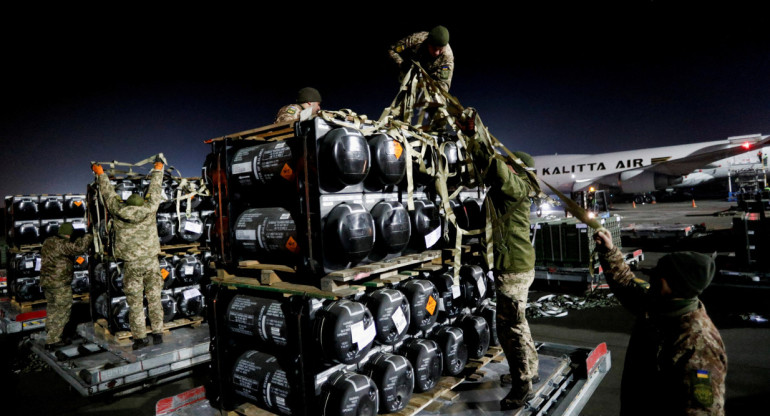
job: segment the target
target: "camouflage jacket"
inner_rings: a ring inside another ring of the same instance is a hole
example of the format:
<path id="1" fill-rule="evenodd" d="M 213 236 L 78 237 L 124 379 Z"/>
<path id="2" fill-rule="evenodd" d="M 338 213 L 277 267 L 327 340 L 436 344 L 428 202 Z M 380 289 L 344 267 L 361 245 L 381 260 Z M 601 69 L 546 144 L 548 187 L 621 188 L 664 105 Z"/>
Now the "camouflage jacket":
<path id="1" fill-rule="evenodd" d="M 73 242 L 68 239 L 57 236 L 48 237 L 44 242 L 41 249 L 41 270 L 40 274 L 41 286 L 45 288 L 49 288 L 69 286 L 72 282 L 74 270 L 73 260 L 77 256 L 86 253 L 93 239 L 92 234 L 87 234 Z"/>
<path id="2" fill-rule="evenodd" d="M 428 37 L 428 31 L 414 33 L 400 40 L 395 44 L 390 47 L 388 51 L 390 56 L 399 67 L 405 72 L 412 60 L 418 62 L 422 67 L 445 91 L 449 90 L 453 76 L 454 66 L 454 59 L 453 52 L 449 44 L 446 45 L 444 52 L 437 57 L 433 57 L 429 54 L 427 42 L 425 42 Z"/>
<path id="3" fill-rule="evenodd" d="M 648 292 L 648 286 L 634 276 L 617 247 L 600 255 L 605 277 L 613 292 L 625 307 L 637 316 L 637 321 L 633 330 L 626 355 L 621 388 L 621 414 L 724 415 L 725 380 L 727 369 L 727 358 L 725 348 L 719 332 L 709 317 L 702 302 L 697 301 L 697 306 L 687 312 L 667 315 L 653 312 L 654 299 Z"/>
<path id="4" fill-rule="evenodd" d="M 494 157 L 486 170 L 484 181 L 489 188 L 486 199 L 486 205 L 492 209 L 490 216 L 492 221 L 493 233 L 494 268 L 501 273 L 522 273 L 533 269 L 535 261 L 535 252 L 530 240 L 530 223 L 529 218 L 531 201 L 529 195 L 531 188 L 525 176 L 516 174 L 507 164 Z M 485 155 L 477 152 L 473 156 L 475 164 L 481 165 L 489 158 Z"/>
<path id="5" fill-rule="evenodd" d="M 159 204 L 163 201 L 161 189 L 163 175 L 161 170 L 152 170 L 151 179 L 145 202 L 142 206 L 129 206 L 115 193 L 113 185 L 110 183 L 108 175 L 102 174 L 98 176 L 99 189 L 105 204 L 109 212 L 113 217 L 112 225 L 115 238 L 113 248 L 113 256 L 118 259 L 128 261 L 157 256 L 160 252 L 160 244 L 157 232 L 157 222 L 156 215 Z"/>
<path id="6" fill-rule="evenodd" d="M 300 104 L 290 104 L 281 108 L 278 112 L 276 116 L 275 123 L 285 122 L 295 120 L 299 120 L 301 111 L 304 110 Z"/>

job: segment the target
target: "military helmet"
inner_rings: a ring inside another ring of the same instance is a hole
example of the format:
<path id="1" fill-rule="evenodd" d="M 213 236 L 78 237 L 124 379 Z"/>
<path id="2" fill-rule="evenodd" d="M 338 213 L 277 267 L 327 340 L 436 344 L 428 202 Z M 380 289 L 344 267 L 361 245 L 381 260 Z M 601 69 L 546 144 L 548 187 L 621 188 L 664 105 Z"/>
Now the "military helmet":
<path id="1" fill-rule="evenodd" d="M 306 87 L 299 90 L 297 98 L 297 103 L 316 102 L 321 102 L 321 96 L 318 90 L 314 88 L 310 87 Z"/>
<path id="2" fill-rule="evenodd" d="M 447 45 L 449 41 L 449 32 L 447 28 L 443 26 L 439 25 L 430 30 L 429 34 L 427 39 L 428 43 L 434 46 L 442 47 Z"/>
<path id="3" fill-rule="evenodd" d="M 72 223 L 70 222 L 64 222 L 59 226 L 58 231 L 58 235 L 62 237 L 72 235 L 74 231 L 74 227 Z"/>
<path id="4" fill-rule="evenodd" d="M 125 201 L 127 205 L 132 206 L 142 206 L 144 202 L 144 200 L 140 195 L 136 193 L 132 193 Z"/>
<path id="5" fill-rule="evenodd" d="M 525 152 L 521 151 L 514 151 L 513 154 L 518 158 L 525 164 L 527 168 L 534 168 L 535 166 L 534 160 L 532 156 Z"/>

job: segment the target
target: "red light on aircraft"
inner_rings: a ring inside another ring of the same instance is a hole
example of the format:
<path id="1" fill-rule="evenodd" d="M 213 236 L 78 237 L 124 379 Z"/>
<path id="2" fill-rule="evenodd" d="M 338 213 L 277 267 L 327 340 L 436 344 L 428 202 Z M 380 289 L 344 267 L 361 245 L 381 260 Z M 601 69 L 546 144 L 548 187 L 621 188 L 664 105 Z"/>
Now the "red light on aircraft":
<path id="1" fill-rule="evenodd" d="M 751 148 L 751 143 L 749 142 L 744 142 L 742 145 L 743 148 L 748 150 L 749 149 Z"/>

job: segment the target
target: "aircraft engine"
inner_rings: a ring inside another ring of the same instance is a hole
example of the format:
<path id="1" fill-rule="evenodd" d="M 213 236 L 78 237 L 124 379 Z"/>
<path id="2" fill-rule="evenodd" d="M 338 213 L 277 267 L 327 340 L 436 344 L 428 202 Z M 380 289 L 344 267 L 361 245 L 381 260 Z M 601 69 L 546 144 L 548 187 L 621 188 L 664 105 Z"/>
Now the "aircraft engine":
<path id="1" fill-rule="evenodd" d="M 653 172 L 636 170 L 621 172 L 618 177 L 618 185 L 623 193 L 644 193 L 667 188 L 682 182 L 682 176 L 671 176 Z"/>

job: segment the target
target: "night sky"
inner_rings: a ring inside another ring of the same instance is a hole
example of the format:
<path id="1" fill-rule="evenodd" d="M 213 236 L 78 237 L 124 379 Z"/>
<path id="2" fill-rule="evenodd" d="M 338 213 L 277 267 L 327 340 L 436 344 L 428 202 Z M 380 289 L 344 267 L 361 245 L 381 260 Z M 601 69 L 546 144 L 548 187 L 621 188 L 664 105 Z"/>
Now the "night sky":
<path id="1" fill-rule="evenodd" d="M 757 8 L 702 6 L 688 8 L 647 1 L 587 7 L 585 2 L 550 3 L 541 7 L 512 5 L 511 13 L 479 1 L 460 9 L 443 5 L 440 12 L 400 11 L 398 3 L 330 3 L 310 9 L 275 3 L 289 10 L 266 13 L 245 8 L 173 10 L 31 10 L 2 14 L 3 110 L 0 119 L 0 194 L 83 193 L 91 179 L 90 160 L 135 162 L 161 151 L 185 177 L 200 176 L 202 163 L 210 148 L 203 140 L 271 124 L 278 108 L 292 101 L 302 86 L 319 88 L 325 110 L 347 108 L 376 120 L 397 94 L 397 70 L 385 51 L 390 44 L 411 33 L 442 24 L 448 27 L 457 65 L 451 91 L 465 107 L 475 107 L 489 130 L 509 148 L 537 155 L 557 153 L 594 153 L 722 139 L 734 135 L 770 132 L 770 35 L 767 21 Z"/>

